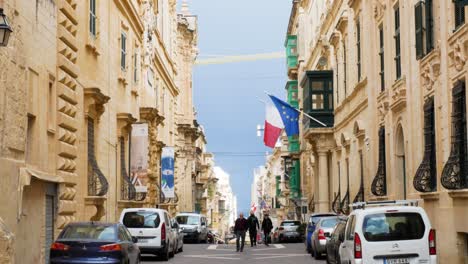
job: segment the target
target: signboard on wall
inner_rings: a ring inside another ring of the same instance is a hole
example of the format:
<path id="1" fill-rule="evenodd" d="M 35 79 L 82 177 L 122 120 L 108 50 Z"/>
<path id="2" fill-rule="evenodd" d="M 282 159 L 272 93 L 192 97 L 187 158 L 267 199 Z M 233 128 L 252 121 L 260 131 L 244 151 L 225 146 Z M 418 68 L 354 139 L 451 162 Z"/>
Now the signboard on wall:
<path id="1" fill-rule="evenodd" d="M 164 147 L 162 151 L 161 168 L 161 188 L 165 198 L 174 198 L 175 196 L 174 183 L 174 148 L 172 147 Z"/>
<path id="2" fill-rule="evenodd" d="M 131 180 L 134 186 L 135 186 L 136 192 L 143 193 L 147 193 L 148 173 L 148 142 L 148 123 L 143 123 L 139 124 L 132 124 L 131 143 L 131 149 L 130 174 Z"/>

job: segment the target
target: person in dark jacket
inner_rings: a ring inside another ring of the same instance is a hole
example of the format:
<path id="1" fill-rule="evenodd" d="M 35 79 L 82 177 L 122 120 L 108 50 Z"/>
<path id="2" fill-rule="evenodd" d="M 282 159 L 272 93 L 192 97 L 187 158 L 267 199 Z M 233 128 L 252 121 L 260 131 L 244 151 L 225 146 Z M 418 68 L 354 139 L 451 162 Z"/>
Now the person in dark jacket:
<path id="1" fill-rule="evenodd" d="M 251 247 L 256 246 L 257 244 L 257 230 L 260 229 L 258 218 L 255 216 L 253 211 L 251 211 L 250 214 L 249 218 L 247 219 L 249 232 L 250 237 Z"/>
<path id="2" fill-rule="evenodd" d="M 248 223 L 247 221 L 244 217 L 243 213 L 241 213 L 240 212 L 239 217 L 235 222 L 234 233 L 235 231 L 236 236 L 236 240 L 237 252 L 243 252 L 245 241 L 246 232 L 248 228 Z M 240 241 L 238 240 L 241 240 L 241 246 L 240 243 L 239 244 Z"/>
<path id="3" fill-rule="evenodd" d="M 268 213 L 265 213 L 263 222 L 262 223 L 262 229 L 264 233 L 265 239 L 264 237 L 265 245 L 268 246 L 269 246 L 268 242 L 269 242 L 270 235 L 272 228 L 273 230 L 273 225 Z"/>

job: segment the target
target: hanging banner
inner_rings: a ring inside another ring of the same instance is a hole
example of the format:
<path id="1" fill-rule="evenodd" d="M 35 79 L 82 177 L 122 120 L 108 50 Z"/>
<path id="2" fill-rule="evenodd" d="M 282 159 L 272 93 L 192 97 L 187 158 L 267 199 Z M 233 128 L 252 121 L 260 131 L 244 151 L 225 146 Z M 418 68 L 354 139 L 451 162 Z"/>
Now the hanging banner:
<path id="1" fill-rule="evenodd" d="M 164 147 L 162 151 L 161 170 L 161 188 L 165 198 L 174 198 L 175 196 L 174 183 L 174 148 L 172 147 Z"/>
<path id="2" fill-rule="evenodd" d="M 135 186 L 136 192 L 141 193 L 147 193 L 148 173 L 148 153 L 149 149 L 148 130 L 148 123 L 142 123 L 140 124 L 132 124 L 131 143 L 131 156 L 130 167 L 131 179 L 134 186 Z"/>

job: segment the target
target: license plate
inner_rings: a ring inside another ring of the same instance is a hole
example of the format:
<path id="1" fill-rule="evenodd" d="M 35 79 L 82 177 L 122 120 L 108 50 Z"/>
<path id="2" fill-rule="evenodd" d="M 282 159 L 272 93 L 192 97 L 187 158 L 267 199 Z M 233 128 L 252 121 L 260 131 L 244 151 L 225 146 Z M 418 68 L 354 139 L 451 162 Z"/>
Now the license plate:
<path id="1" fill-rule="evenodd" d="M 148 243 L 148 239 L 138 239 L 138 243 Z"/>
<path id="2" fill-rule="evenodd" d="M 410 264 L 410 262 L 409 258 L 399 258 L 395 259 L 385 259 L 387 260 L 383 263 L 386 264 Z"/>

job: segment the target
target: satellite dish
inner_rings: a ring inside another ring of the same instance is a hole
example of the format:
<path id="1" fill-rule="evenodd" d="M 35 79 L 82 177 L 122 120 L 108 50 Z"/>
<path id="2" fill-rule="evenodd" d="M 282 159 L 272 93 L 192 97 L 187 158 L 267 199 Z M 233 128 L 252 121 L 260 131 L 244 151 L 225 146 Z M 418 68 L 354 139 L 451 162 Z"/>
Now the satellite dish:
<path id="1" fill-rule="evenodd" d="M 319 62 L 318 60 L 318 65 L 322 67 L 325 67 L 326 66 L 328 61 L 327 58 L 323 57 L 320 57 Z"/>

